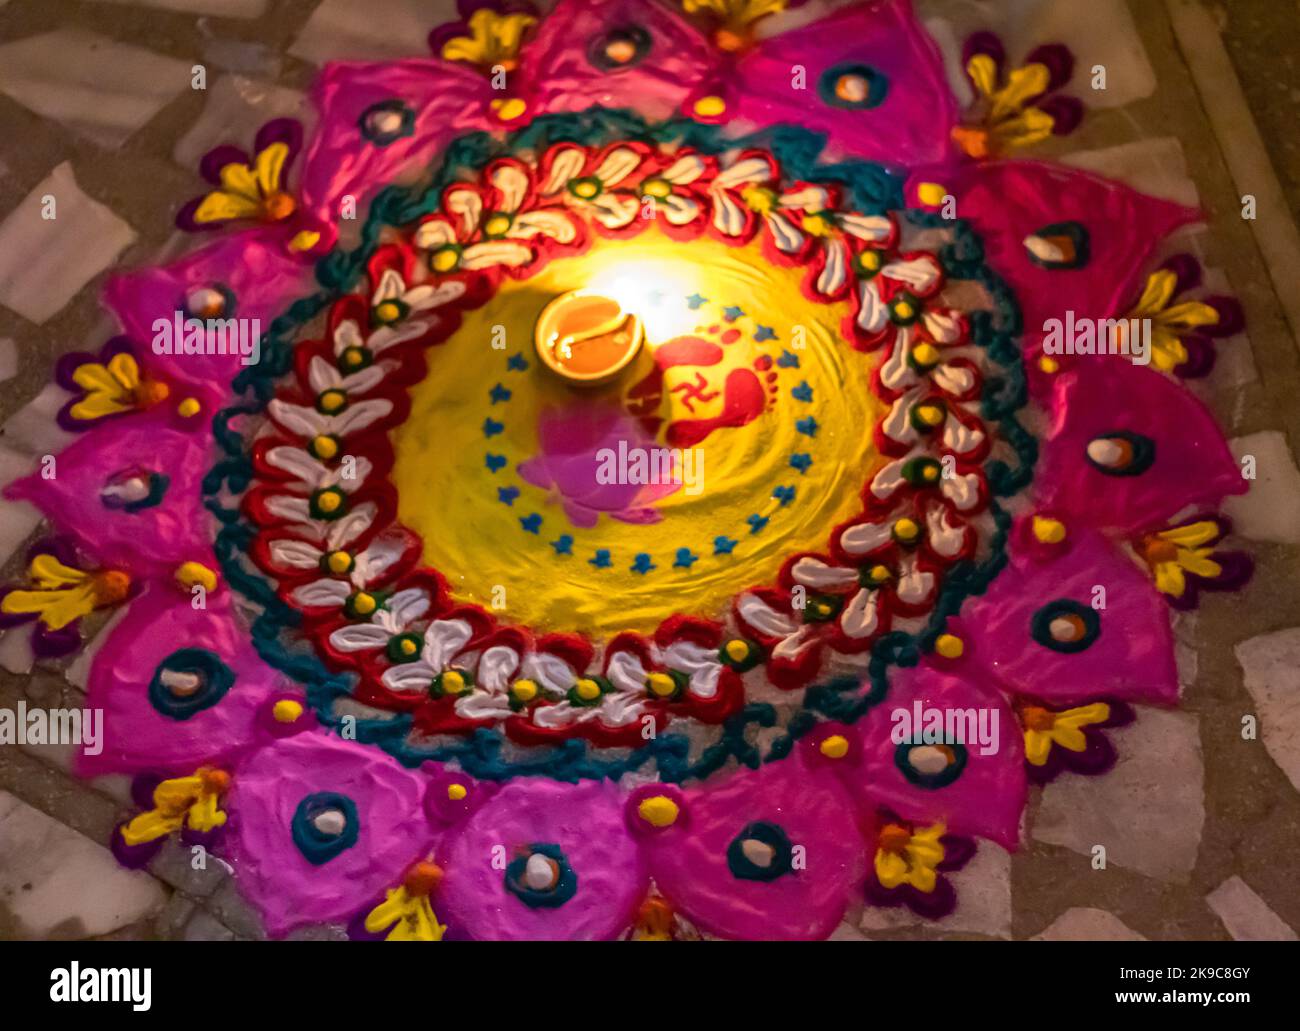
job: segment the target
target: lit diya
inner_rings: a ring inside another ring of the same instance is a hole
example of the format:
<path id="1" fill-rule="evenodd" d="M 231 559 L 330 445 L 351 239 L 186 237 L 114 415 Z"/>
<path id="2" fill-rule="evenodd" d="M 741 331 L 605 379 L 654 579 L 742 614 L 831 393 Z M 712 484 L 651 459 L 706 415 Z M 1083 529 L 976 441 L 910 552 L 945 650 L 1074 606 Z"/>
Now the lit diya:
<path id="1" fill-rule="evenodd" d="M 644 340 L 644 329 L 640 318 L 624 310 L 618 301 L 598 294 L 570 291 L 555 298 L 543 310 L 536 323 L 535 342 L 537 352 L 546 366 L 575 386 L 596 386 L 610 381 L 634 360 Z"/>

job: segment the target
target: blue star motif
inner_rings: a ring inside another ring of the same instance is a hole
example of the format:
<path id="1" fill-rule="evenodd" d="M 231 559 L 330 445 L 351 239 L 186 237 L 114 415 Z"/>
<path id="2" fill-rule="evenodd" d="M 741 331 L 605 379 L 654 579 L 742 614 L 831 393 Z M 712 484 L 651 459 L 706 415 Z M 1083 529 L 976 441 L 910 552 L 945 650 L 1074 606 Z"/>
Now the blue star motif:
<path id="1" fill-rule="evenodd" d="M 598 549 L 592 559 L 588 560 L 590 564 L 599 569 L 608 568 L 612 565 L 609 549 Z"/>
<path id="2" fill-rule="evenodd" d="M 657 567 L 652 563 L 651 556 L 647 553 L 639 553 L 634 556 L 634 562 L 630 569 L 632 571 L 644 575 Z"/>
<path id="3" fill-rule="evenodd" d="M 503 432 L 505 428 L 504 424 L 494 420 L 489 417 L 485 419 L 482 429 L 485 436 L 490 438 Z"/>
<path id="4" fill-rule="evenodd" d="M 519 488 L 512 486 L 498 488 L 498 500 L 507 505 L 512 505 L 514 500 L 519 496 L 520 492 Z"/>
<path id="5" fill-rule="evenodd" d="M 783 368 L 800 368 L 798 357 L 787 350 L 783 350 L 782 353 L 776 360 L 777 365 Z"/>
<path id="6" fill-rule="evenodd" d="M 820 428 L 814 417 L 810 416 L 803 419 L 797 420 L 795 425 L 798 432 L 811 437 L 815 437 L 817 430 Z"/>
<path id="7" fill-rule="evenodd" d="M 692 310 L 697 310 L 709 300 L 698 293 L 686 297 L 688 307 Z"/>
<path id="8" fill-rule="evenodd" d="M 574 538 L 568 534 L 564 534 L 555 541 L 550 542 L 557 555 L 571 555 Z"/>
<path id="9" fill-rule="evenodd" d="M 688 569 L 698 560 L 698 556 L 694 555 L 689 548 L 683 547 L 677 550 L 674 563 L 674 568 L 684 568 Z"/>
<path id="10" fill-rule="evenodd" d="M 526 371 L 529 365 L 521 352 L 511 356 L 507 361 L 507 368 L 513 371 Z"/>
<path id="11" fill-rule="evenodd" d="M 526 532 L 538 534 L 540 526 L 543 520 L 540 514 L 534 513 L 519 520 L 522 527 Z"/>
<path id="12" fill-rule="evenodd" d="M 733 305 L 723 308 L 724 319 L 728 322 L 733 322 L 745 315 L 745 312 L 738 306 Z"/>
<path id="13" fill-rule="evenodd" d="M 501 384 L 499 382 L 491 388 L 490 395 L 490 404 L 502 403 L 511 400 L 512 392 Z"/>
<path id="14" fill-rule="evenodd" d="M 769 521 L 768 517 L 765 517 L 758 514 L 754 514 L 748 517 L 746 521 L 751 527 L 750 534 L 756 534 L 762 530 L 767 525 Z"/>
<path id="15" fill-rule="evenodd" d="M 485 457 L 485 464 L 489 471 L 494 473 L 499 471 L 507 465 L 507 456 L 487 453 Z"/>
<path id="16" fill-rule="evenodd" d="M 776 339 L 777 335 L 771 327 L 763 325 L 758 325 L 753 335 L 754 342 L 761 342 Z"/>
<path id="17" fill-rule="evenodd" d="M 804 402 L 812 402 L 813 398 L 813 391 L 810 385 L 806 381 L 802 381 L 799 385 L 791 390 L 791 395 L 797 400 Z"/>
<path id="18" fill-rule="evenodd" d="M 795 453 L 790 456 L 789 464 L 803 475 L 812 464 L 812 458 L 810 454 L 806 453 Z"/>
<path id="19" fill-rule="evenodd" d="M 730 554 L 739 541 L 723 536 L 719 536 L 714 539 L 714 554 Z"/>
<path id="20" fill-rule="evenodd" d="M 775 488 L 773 492 L 772 497 L 778 500 L 783 507 L 793 501 L 796 493 L 793 486 L 782 485 Z"/>

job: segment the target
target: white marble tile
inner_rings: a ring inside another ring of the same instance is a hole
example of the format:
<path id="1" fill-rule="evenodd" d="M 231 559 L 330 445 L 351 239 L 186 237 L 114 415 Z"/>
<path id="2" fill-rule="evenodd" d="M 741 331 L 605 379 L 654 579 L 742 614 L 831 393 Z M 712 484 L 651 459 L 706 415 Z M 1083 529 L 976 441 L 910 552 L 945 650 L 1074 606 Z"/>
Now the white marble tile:
<path id="1" fill-rule="evenodd" d="M 1296 789 L 1300 792 L 1300 626 L 1254 637 L 1235 646 L 1234 653 L 1244 672 L 1244 683 L 1255 704 L 1261 738 L 1269 755 L 1286 775 Z"/>
<path id="2" fill-rule="evenodd" d="M 1120 755 L 1115 769 L 1100 777 L 1063 775 L 1045 787 L 1032 831 L 1035 840 L 1065 847 L 1091 858 L 1094 846 L 1104 845 L 1108 862 L 1166 881 L 1185 882 L 1195 865 L 1204 819 L 1203 764 L 1196 717 L 1185 713 L 1141 707 L 1135 724 L 1106 732 Z M 1093 871 L 1093 876 L 1105 878 L 1105 871 Z"/>
<path id="3" fill-rule="evenodd" d="M 107 207 L 91 199 L 79 189 L 69 162 L 61 163 L 19 203 L 0 225 L 0 302 L 30 321 L 40 325 L 62 310 L 89 281 L 106 269 L 137 238 L 134 229 Z M 47 197 L 53 198 L 54 218 L 44 218 Z"/>
<path id="4" fill-rule="evenodd" d="M 1076 907 L 1068 910 L 1039 934 L 1030 940 L 1049 941 L 1143 941 L 1147 939 L 1130 928 L 1114 915 L 1104 910 L 1092 908 Z"/>
<path id="5" fill-rule="evenodd" d="M 40 523 L 42 517 L 38 510 L 26 502 L 0 497 L 0 565 L 6 562 L 28 538 Z M 30 472 L 34 466 L 32 458 L 18 453 L 0 444 L 0 488 Z"/>
<path id="6" fill-rule="evenodd" d="M 1250 483 L 1248 494 L 1226 498 L 1221 508 L 1233 521 L 1236 534 L 1251 540 L 1290 544 L 1300 543 L 1300 474 L 1284 435 L 1277 431 L 1266 431 L 1230 440 L 1230 448 L 1239 459 L 1251 454 L 1256 460 L 1256 479 Z"/>
<path id="7" fill-rule="evenodd" d="M 303 117 L 309 111 L 304 94 L 237 75 L 226 75 L 209 84 L 202 114 L 177 142 L 173 150 L 175 162 L 187 168 L 196 167 L 205 153 L 217 145 L 233 141 L 250 140 L 257 127 L 270 119 L 285 116 Z"/>
<path id="8" fill-rule="evenodd" d="M 1063 163 L 1118 180 L 1143 193 L 1190 207 L 1199 206 L 1199 197 L 1196 185 L 1188 173 L 1186 157 L 1180 141 L 1174 137 L 1158 137 L 1101 149 L 1071 152 L 1060 159 Z"/>
<path id="9" fill-rule="evenodd" d="M 1242 332 L 1229 337 L 1214 339 L 1216 362 L 1209 382 L 1215 388 L 1239 388 L 1258 381 L 1259 377 L 1249 337 L 1249 323 Z M 1236 292 L 1224 271 L 1214 267 L 1205 267 L 1203 278 L 1204 294 L 1234 296 Z"/>
<path id="10" fill-rule="evenodd" d="M 70 399 L 70 395 L 55 383 L 51 382 L 30 402 L 13 414 L 0 430 L 4 445 L 30 455 L 41 456 L 56 453 L 76 439 L 77 435 L 61 428 L 56 421 L 57 412 Z"/>
<path id="11" fill-rule="evenodd" d="M 1239 876 L 1233 875 L 1206 897 L 1207 904 L 1220 918 L 1234 941 L 1298 941 L 1297 935 Z"/>
<path id="12" fill-rule="evenodd" d="M 170 11 L 244 19 L 261 17 L 267 9 L 267 0 L 90 0 L 96 3 L 125 4 L 157 8 Z"/>
<path id="13" fill-rule="evenodd" d="M 428 57 L 427 39 L 429 32 L 440 24 L 458 19 L 455 0 L 371 0 L 361 5 L 354 0 L 322 0 L 288 51 L 292 55 L 317 64 L 332 60 L 365 60 L 396 57 Z"/>
<path id="14" fill-rule="evenodd" d="M 65 671 L 65 679 L 71 684 L 85 691 L 87 687 L 90 669 L 96 656 L 117 626 L 127 616 L 130 605 L 119 605 L 115 609 L 109 619 L 105 621 L 94 637 L 82 647 Z"/>
<path id="15" fill-rule="evenodd" d="M 11 673 L 23 675 L 29 674 L 33 669 L 35 658 L 31 644 L 29 627 L 20 625 L 0 633 L 0 667 Z"/>
<path id="16" fill-rule="evenodd" d="M 160 883 L 147 874 L 123 869 L 105 848 L 4 791 L 0 793 L 0 898 L 19 926 L 20 938 L 43 939 L 55 934 L 61 937 L 86 937 L 104 935 L 145 918 L 163 905 L 167 896 Z"/>
<path id="17" fill-rule="evenodd" d="M 166 57 L 143 48 L 118 42 L 80 28 L 66 28 L 0 45 L 0 90 L 22 105 L 107 148 L 115 150 L 181 91 L 190 88 L 191 63 Z"/>

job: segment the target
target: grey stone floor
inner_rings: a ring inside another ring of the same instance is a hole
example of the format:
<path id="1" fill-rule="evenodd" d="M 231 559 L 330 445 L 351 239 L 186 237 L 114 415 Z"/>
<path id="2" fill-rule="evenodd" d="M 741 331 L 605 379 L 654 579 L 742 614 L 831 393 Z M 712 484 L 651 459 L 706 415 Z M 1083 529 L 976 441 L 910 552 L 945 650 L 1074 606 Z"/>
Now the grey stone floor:
<path id="1" fill-rule="evenodd" d="M 1081 67 L 1107 65 L 1108 90 L 1085 97 L 1092 109 L 1082 131 L 1040 153 L 1108 173 L 1150 193 L 1203 205 L 1211 222 L 1170 245 L 1199 252 L 1216 282 L 1242 298 L 1249 331 L 1220 347 L 1220 367 L 1200 391 L 1222 420 L 1238 453 L 1256 455 L 1260 477 L 1251 494 L 1228 509 L 1259 568 L 1253 584 L 1239 596 L 1207 598 L 1196 616 L 1178 621 L 1185 700 L 1176 712 L 1143 710 L 1136 725 L 1114 736 L 1124 761 L 1100 781 L 1064 780 L 1032 796 L 1021 850 L 1012 856 L 988 845 L 956 879 L 960 908 L 937 926 L 867 911 L 851 913 L 836 938 L 934 937 L 1159 939 L 1290 938 L 1300 926 L 1300 895 L 1295 888 L 1300 839 L 1300 430 L 1300 242 L 1294 221 L 1300 208 L 1300 4 L 1293 0 L 917 0 L 918 10 L 951 56 L 970 29 L 992 27 L 1019 57 L 1036 43 L 1060 39 L 1075 48 Z M 97 286 L 110 265 L 155 262 L 176 248 L 172 214 L 195 190 L 194 164 L 205 150 L 278 114 L 303 112 L 303 93 L 321 59 L 423 54 L 425 33 L 454 6 L 449 0 L 0 0 L 0 482 L 9 482 L 60 441 L 48 428 L 53 395 L 45 390 L 58 354 L 99 345 L 113 329 L 97 303 Z M 121 871 L 101 845 L 126 807 L 125 781 L 111 777 L 88 785 L 67 776 L 67 748 L 0 748 L 0 938 L 259 938 L 258 924 L 219 865 L 196 873 L 179 853 L 167 850 L 145 874 Z M 17 634 L 0 637 L 0 703 L 77 704 L 86 664 L 34 668 Z M 13 575 L 38 519 L 25 506 L 0 501 L 0 575 Z M 41 224 L 30 210 L 51 185 L 76 218 Z M 206 64 L 209 88 L 193 92 L 177 71 Z M 1091 846 L 1105 842 L 1113 860 L 1104 872 L 1090 869 Z M 1260 740 L 1243 742 L 1239 726 L 1247 713 L 1259 718 Z M 1257 197 L 1258 219 L 1242 220 L 1240 197 Z M 305 936 L 336 937 L 337 930 L 322 927 Z"/>

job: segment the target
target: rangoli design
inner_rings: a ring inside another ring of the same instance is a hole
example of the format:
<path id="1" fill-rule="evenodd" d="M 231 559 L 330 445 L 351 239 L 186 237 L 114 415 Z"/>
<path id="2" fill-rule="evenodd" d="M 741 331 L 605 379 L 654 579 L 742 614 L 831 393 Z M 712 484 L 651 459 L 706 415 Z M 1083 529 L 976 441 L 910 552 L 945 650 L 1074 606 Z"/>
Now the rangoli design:
<path id="1" fill-rule="evenodd" d="M 326 67 L 314 94 L 321 116 L 309 143 L 294 120 L 264 125 L 250 151 L 222 146 L 202 161 L 212 189 L 179 212 L 182 227 L 223 233 L 175 263 L 116 275 L 105 295 L 123 330 L 97 354 L 67 354 L 56 374 L 71 396 L 58 421 L 79 436 L 41 473 L 8 489 L 39 507 L 56 533 L 30 555 L 30 581 L 4 590 L 0 619 L 30 623 L 37 653 L 56 658 L 80 647 L 82 619 L 113 608 L 89 671 L 89 704 L 105 710 L 106 749 L 79 757 L 82 774 L 134 774 L 139 812 L 113 833 L 123 863 L 146 864 L 170 835 L 223 856 L 274 936 L 310 923 L 347 922 L 355 938 L 824 938 L 854 902 L 944 917 L 978 838 L 1015 849 L 1029 783 L 1108 770 L 1117 757 L 1106 731 L 1179 699 L 1169 612 L 1249 577 L 1217 504 L 1247 485 L 1213 418 L 1181 381 L 1210 371 L 1214 339 L 1241 328 L 1236 302 L 1203 294 L 1195 261 L 1181 254 L 1153 268 L 1160 241 L 1199 214 L 1081 171 L 1005 156 L 1078 124 L 1066 48 L 1045 45 L 1011 68 L 996 37 L 973 36 L 963 56 L 976 104 L 959 111 L 937 50 L 902 0 L 869 0 L 784 33 L 764 29 L 783 0 L 561 0 L 545 18 L 523 4 L 462 3 L 462 21 L 431 33 L 432 58 Z M 1148 320 L 1149 365 L 1121 353 L 1060 353 L 1046 327 L 1068 311 L 1081 320 Z M 265 329 L 254 354 L 231 334 L 253 319 Z"/>

